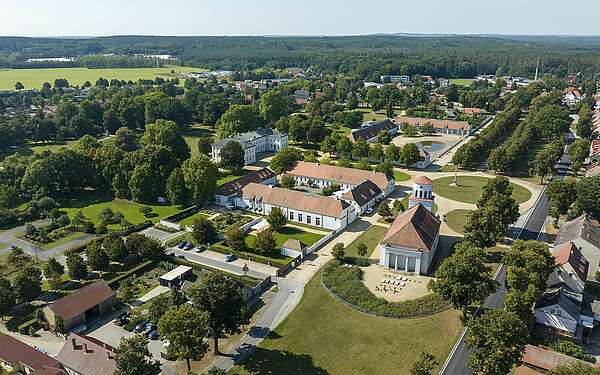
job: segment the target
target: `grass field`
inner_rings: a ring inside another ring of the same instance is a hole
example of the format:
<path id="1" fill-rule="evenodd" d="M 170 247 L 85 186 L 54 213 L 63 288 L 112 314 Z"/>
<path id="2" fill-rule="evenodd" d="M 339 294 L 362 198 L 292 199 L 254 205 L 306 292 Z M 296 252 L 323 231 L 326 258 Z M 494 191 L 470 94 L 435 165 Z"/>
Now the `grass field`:
<path id="1" fill-rule="evenodd" d="M 455 84 L 456 85 L 469 86 L 472 84 L 473 80 L 474 79 L 466 78 L 460 78 L 456 79 L 450 79 L 451 83 Z"/>
<path id="2" fill-rule="evenodd" d="M 182 226 L 189 226 L 193 225 L 196 219 L 204 218 L 205 219 L 209 217 L 207 214 L 200 212 L 195 213 L 195 214 L 181 220 L 179 223 Z"/>
<path id="3" fill-rule="evenodd" d="M 209 126 L 198 124 L 192 126 L 184 132 L 183 137 L 186 142 L 190 148 L 191 154 L 196 156 L 199 152 L 197 145 L 198 139 L 201 137 L 214 137 L 215 133 L 214 129 Z"/>
<path id="4" fill-rule="evenodd" d="M 271 374 L 320 374 L 340 375 L 365 374 L 408 374 L 419 351 L 426 350 L 435 355 L 440 363 L 437 367 L 435 373 L 439 370 L 455 342 L 462 327 L 455 311 L 449 310 L 426 318 L 406 319 L 395 319 L 371 317 L 358 312 L 333 299 L 321 286 L 321 271 L 306 286 L 301 302 L 283 322 L 258 347 L 256 351 L 243 361 L 241 366 L 230 373 Z"/>
<path id="5" fill-rule="evenodd" d="M 81 86 L 85 81 L 89 81 L 93 84 L 101 77 L 109 80 L 113 79 L 137 81 L 139 79 L 153 79 L 160 77 L 165 79 L 170 78 L 184 78 L 183 74 L 194 71 L 201 71 L 202 69 L 189 67 L 173 66 L 172 67 L 152 68 L 106 69 L 68 68 L 32 69 L 0 69 L 0 89 L 7 90 L 13 89 L 17 81 L 22 82 L 26 89 L 40 89 L 44 82 L 53 83 L 56 78 L 66 78 L 72 86 Z M 171 73 L 172 69 L 175 73 Z"/>
<path id="6" fill-rule="evenodd" d="M 345 249 L 345 255 L 358 257 L 357 248 L 359 243 L 362 242 L 367 246 L 367 254 L 364 258 L 369 258 L 373 252 L 377 249 L 379 242 L 388 229 L 377 225 L 373 225 L 363 233 Z"/>
<path id="7" fill-rule="evenodd" d="M 40 247 L 45 250 L 49 250 L 54 248 L 58 246 L 73 240 L 77 240 L 78 239 L 86 236 L 86 234 L 81 232 L 74 232 L 53 242 L 45 244 L 44 244 Z"/>
<path id="8" fill-rule="evenodd" d="M 407 174 L 403 172 L 396 170 L 394 170 L 394 179 L 396 182 L 400 182 L 409 180 L 411 179 L 410 175 Z"/>
<path id="9" fill-rule="evenodd" d="M 458 176 L 458 182 L 459 186 L 451 186 L 454 180 L 454 177 L 450 176 L 433 180 L 433 189 L 434 193 L 443 197 L 460 202 L 475 204 L 480 198 L 483 185 L 488 182 L 491 178 L 472 176 Z M 513 190 L 513 197 L 518 204 L 522 203 L 530 199 L 532 195 L 530 191 L 522 186 L 511 183 Z"/>
<path id="10" fill-rule="evenodd" d="M 61 210 L 66 212 L 72 219 L 77 211 L 81 210 L 86 218 L 91 220 L 97 225 L 100 221 L 98 216 L 104 208 L 110 207 L 114 212 L 118 211 L 122 213 L 129 222 L 135 224 L 150 220 L 154 223 L 158 222 L 162 218 L 173 214 L 179 211 L 178 206 L 160 205 L 148 205 L 153 208 L 154 217 L 146 218 L 138 209 L 145 205 L 122 199 L 114 199 L 109 196 L 90 191 L 79 195 L 69 200 L 63 200 L 60 202 Z M 110 228 L 118 228 L 119 224 L 107 226 Z"/>
<path id="11" fill-rule="evenodd" d="M 289 239 L 295 239 L 300 241 L 306 245 L 309 246 L 313 244 L 325 236 L 318 234 L 302 230 L 301 228 L 287 226 L 280 229 L 275 235 L 277 246 L 280 247 L 283 243 Z M 254 248 L 254 243 L 255 235 L 249 235 L 246 239 L 246 243 L 250 248 Z"/>
<path id="12" fill-rule="evenodd" d="M 460 234 L 464 234 L 464 226 L 466 221 L 466 217 L 470 210 L 461 209 L 457 209 L 449 212 L 444 216 L 445 221 L 448 226 L 454 231 Z"/>

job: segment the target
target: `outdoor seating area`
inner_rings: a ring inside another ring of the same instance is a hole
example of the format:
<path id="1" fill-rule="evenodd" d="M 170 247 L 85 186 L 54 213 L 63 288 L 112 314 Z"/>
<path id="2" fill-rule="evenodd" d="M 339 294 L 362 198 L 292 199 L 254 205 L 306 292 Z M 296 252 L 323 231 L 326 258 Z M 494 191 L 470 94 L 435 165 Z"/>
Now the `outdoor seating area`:
<path id="1" fill-rule="evenodd" d="M 390 270 L 380 266 L 371 266 L 363 269 L 363 282 L 372 293 L 391 302 L 395 302 L 417 298 L 429 293 L 427 289 L 427 284 L 431 278 L 429 277 L 417 275 L 409 275 L 392 272 Z"/>

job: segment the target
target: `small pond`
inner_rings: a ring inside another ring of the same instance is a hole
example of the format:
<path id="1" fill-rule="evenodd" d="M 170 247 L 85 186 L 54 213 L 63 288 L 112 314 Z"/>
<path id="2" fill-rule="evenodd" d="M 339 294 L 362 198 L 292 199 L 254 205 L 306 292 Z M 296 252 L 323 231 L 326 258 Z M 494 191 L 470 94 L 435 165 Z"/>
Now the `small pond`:
<path id="1" fill-rule="evenodd" d="M 422 145 L 425 151 L 429 152 L 430 153 L 442 151 L 446 146 L 445 144 L 441 142 L 431 141 L 420 141 L 422 142 L 417 142 L 415 143 L 417 146 Z"/>

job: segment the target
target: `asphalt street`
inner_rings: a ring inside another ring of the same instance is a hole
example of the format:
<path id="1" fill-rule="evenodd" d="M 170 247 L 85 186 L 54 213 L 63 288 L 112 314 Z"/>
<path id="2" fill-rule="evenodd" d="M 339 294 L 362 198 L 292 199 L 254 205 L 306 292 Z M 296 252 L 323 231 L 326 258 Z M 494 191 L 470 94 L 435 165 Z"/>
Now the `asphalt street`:
<path id="1" fill-rule="evenodd" d="M 526 240 L 536 240 L 543 228 L 548 215 L 549 205 L 545 189 L 542 192 L 525 224 L 519 232 L 518 230 L 515 239 Z M 446 375 L 462 375 L 471 374 L 471 372 L 467 367 L 468 359 L 471 351 L 464 347 L 465 340 L 468 335 L 468 328 L 461 337 L 454 352 L 452 352 L 447 364 L 439 374 Z M 501 265 L 496 278 L 500 285 L 499 289 L 493 294 L 486 299 L 483 305 L 484 309 L 498 309 L 503 308 L 507 292 L 504 285 L 505 277 L 505 272 L 504 265 Z M 566 175 L 569 169 L 570 161 L 566 151 L 558 164 L 557 172 L 553 179 L 563 179 Z"/>

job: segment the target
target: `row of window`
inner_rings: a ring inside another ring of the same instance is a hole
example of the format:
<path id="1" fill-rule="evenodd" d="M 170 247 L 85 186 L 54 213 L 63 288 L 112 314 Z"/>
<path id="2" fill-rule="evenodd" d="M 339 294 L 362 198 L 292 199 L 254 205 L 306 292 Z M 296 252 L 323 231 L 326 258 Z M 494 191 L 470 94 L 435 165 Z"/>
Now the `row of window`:
<path id="1" fill-rule="evenodd" d="M 312 224 L 312 219 L 311 215 L 306 215 L 306 223 L 308 224 Z M 319 217 L 315 217 L 315 224 L 316 226 L 320 226 L 321 224 L 321 218 Z M 297 217 L 297 221 L 299 222 L 303 222 L 303 214 L 299 213 L 298 213 Z M 293 221 L 295 220 L 294 217 L 294 212 L 289 211 L 289 219 Z"/>

